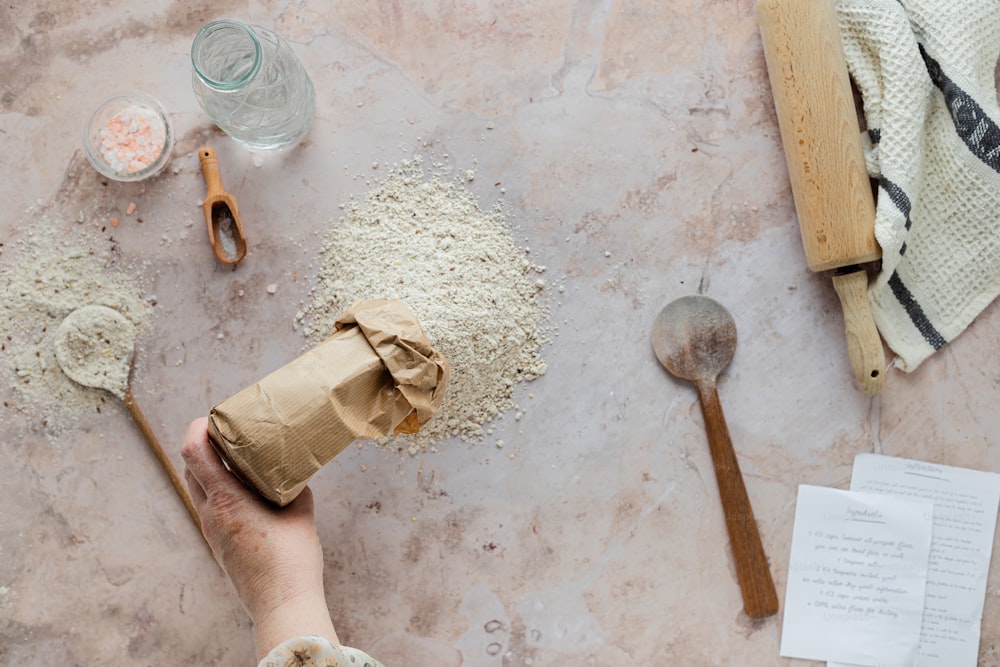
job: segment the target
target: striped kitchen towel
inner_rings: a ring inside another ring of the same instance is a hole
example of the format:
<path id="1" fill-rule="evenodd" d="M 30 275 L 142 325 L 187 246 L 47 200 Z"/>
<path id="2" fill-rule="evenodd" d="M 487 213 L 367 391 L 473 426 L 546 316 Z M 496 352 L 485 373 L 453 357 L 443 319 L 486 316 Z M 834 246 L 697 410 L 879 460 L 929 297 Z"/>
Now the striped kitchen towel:
<path id="1" fill-rule="evenodd" d="M 835 0 L 849 70 L 862 95 L 866 125 L 866 153 L 870 174 L 878 180 L 875 233 L 883 252 L 882 269 L 868 290 L 875 322 L 886 343 L 897 355 L 895 365 L 909 372 L 942 346 L 956 338 L 1000 293 L 1000 117 L 994 73 L 1000 53 L 1000 3 L 996 0 Z"/>

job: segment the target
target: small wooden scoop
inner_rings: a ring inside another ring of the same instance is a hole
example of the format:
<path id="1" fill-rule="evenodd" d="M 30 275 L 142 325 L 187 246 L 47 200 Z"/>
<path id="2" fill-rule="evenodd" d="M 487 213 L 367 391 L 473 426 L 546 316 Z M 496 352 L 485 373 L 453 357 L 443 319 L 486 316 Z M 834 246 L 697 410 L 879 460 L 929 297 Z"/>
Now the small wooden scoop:
<path id="1" fill-rule="evenodd" d="M 236 264 L 245 257 L 247 249 L 246 240 L 240 218 L 236 199 L 222 187 L 215 151 L 210 147 L 206 146 L 199 149 L 199 158 L 205 179 L 207 191 L 202 205 L 210 243 L 218 260 L 225 264 Z"/>

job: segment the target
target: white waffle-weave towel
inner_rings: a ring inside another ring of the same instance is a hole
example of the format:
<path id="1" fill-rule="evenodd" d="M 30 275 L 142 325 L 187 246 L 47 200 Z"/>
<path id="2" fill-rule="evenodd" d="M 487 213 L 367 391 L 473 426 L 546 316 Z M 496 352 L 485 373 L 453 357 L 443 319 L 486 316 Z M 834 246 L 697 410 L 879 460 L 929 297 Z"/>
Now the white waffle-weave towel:
<path id="1" fill-rule="evenodd" d="M 962 332 L 1000 293 L 1000 109 L 997 102 L 995 71 L 1000 50 L 1000 0 L 835 0 L 848 67 L 862 97 L 867 128 L 867 156 L 870 174 L 878 180 L 875 232 L 883 253 L 882 268 L 868 291 L 875 322 L 887 345 L 898 355 L 894 364 L 908 372 Z"/>

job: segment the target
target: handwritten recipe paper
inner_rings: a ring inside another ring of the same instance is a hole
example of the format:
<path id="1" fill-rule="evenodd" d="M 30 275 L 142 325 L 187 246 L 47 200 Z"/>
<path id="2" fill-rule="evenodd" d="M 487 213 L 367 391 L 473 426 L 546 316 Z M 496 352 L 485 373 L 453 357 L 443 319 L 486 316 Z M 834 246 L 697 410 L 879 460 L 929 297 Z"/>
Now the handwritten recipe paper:
<path id="1" fill-rule="evenodd" d="M 833 661 L 861 665 L 912 665 L 916 657 L 922 618 L 931 538 L 933 505 L 930 501 L 804 485 L 798 490 L 784 612 L 780 654 L 785 657 Z"/>
<path id="2" fill-rule="evenodd" d="M 902 498 L 934 501 L 933 536 L 929 558 L 924 613 L 917 660 L 913 664 L 919 667 L 973 667 L 977 665 L 982 616 L 1000 495 L 1000 475 L 991 473 L 870 454 L 855 457 L 851 490 L 891 495 Z"/>

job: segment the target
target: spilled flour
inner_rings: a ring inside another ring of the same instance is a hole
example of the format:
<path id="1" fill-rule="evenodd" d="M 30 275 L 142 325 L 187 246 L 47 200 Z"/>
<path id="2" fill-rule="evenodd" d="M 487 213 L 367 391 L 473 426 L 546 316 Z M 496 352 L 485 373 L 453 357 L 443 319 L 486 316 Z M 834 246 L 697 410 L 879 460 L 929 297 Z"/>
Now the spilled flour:
<path id="1" fill-rule="evenodd" d="M 527 250 L 515 246 L 500 206 L 491 211 L 481 211 L 474 196 L 458 183 L 425 176 L 419 159 L 397 164 L 381 182 L 359 200 L 346 204 L 344 215 L 331 228 L 323 246 L 317 286 L 312 290 L 313 300 L 296 315 L 296 324 L 304 324 L 303 333 L 317 344 L 331 334 L 334 320 L 357 299 L 401 299 L 416 315 L 429 340 L 449 361 L 453 374 L 443 403 L 436 415 L 418 433 L 389 438 L 415 454 L 448 435 L 472 441 L 482 438 L 486 423 L 512 408 L 513 387 L 546 373 L 546 365 L 540 356 L 546 313 L 540 301 L 545 267 L 530 263 Z"/>
<path id="2" fill-rule="evenodd" d="M 151 307 L 142 299 L 140 286 L 119 265 L 120 260 L 108 238 L 89 234 L 86 227 L 49 211 L 26 211 L 32 225 L 21 226 L 25 231 L 14 241 L 0 245 L 0 377 L 10 390 L 11 400 L 5 400 L 0 420 L 15 411 L 54 430 L 62 426 L 63 420 L 86 411 L 99 410 L 107 395 L 104 391 L 81 386 L 62 372 L 55 354 L 55 337 L 62 321 L 79 307 L 94 304 L 108 307 L 123 315 L 134 326 L 137 338 L 149 328 Z"/>
<path id="3" fill-rule="evenodd" d="M 57 329 L 54 345 L 55 355 L 63 372 L 76 382 L 84 386 L 104 389 L 124 400 L 128 388 L 131 363 L 136 340 L 136 327 L 118 312 L 105 306 L 89 305 L 76 309 L 65 318 Z"/>

